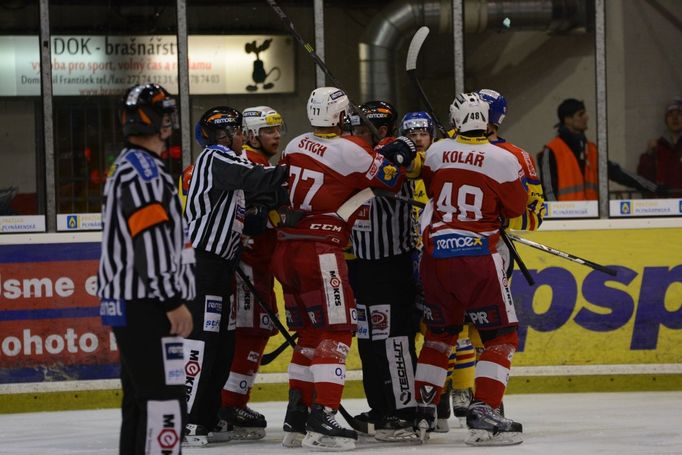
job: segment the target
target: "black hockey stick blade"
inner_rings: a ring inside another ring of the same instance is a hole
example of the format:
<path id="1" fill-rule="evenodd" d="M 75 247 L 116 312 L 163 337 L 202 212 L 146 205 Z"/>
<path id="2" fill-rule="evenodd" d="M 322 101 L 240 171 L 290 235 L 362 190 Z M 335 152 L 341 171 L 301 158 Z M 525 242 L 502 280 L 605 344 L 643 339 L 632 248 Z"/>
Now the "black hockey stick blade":
<path id="1" fill-rule="evenodd" d="M 369 435 L 374 435 L 374 425 L 370 423 L 359 420 L 355 418 L 342 406 L 340 406 L 339 411 L 351 428 L 359 432 Z"/>
<path id="2" fill-rule="evenodd" d="M 272 351 L 268 353 L 262 355 L 260 365 L 263 366 L 267 365 L 273 361 L 284 351 L 290 346 L 289 342 L 285 340 L 282 344 Z M 291 337 L 295 340 L 298 338 L 298 332 Z"/>
<path id="3" fill-rule="evenodd" d="M 427 26 L 421 26 L 414 35 L 409 45 L 406 60 L 406 71 L 416 90 L 419 98 L 433 119 L 439 131 L 444 138 L 448 137 L 447 131 L 438 119 L 434 112 L 433 108 L 418 79 L 416 72 L 417 61 L 420 50 L 430 31 Z"/>
<path id="4" fill-rule="evenodd" d="M 508 234 L 509 238 L 517 242 L 531 247 L 563 258 L 579 264 L 584 265 L 612 276 L 617 276 L 617 270 L 596 263 L 545 245 L 520 237 L 514 234 Z"/>
<path id="5" fill-rule="evenodd" d="M 276 13 L 287 28 L 289 32 L 295 39 L 303 47 L 313 60 L 325 74 L 327 78 L 335 87 L 343 90 L 348 95 L 347 91 L 343 89 L 341 84 L 333 75 L 324 62 L 315 51 L 314 47 L 303 38 L 296 30 L 293 23 L 286 13 L 280 8 L 274 0 L 266 0 L 269 5 Z M 361 119 L 371 132 L 374 138 L 377 142 L 381 139 L 380 135 L 375 125 L 369 121 L 365 114 L 351 101 L 349 96 L 349 104 L 351 108 Z"/>

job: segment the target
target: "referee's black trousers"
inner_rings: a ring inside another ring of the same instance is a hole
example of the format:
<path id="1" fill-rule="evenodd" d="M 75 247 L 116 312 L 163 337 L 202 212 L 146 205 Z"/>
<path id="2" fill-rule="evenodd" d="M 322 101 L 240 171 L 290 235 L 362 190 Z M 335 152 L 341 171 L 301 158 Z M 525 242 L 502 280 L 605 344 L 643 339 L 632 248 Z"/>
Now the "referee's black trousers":
<path id="1" fill-rule="evenodd" d="M 190 305 L 194 325 L 192 334 L 185 340 L 186 346 L 190 346 L 190 356 L 184 360 L 194 363 L 192 368 L 186 369 L 188 373 L 186 384 L 188 405 L 188 423 L 203 425 L 208 431 L 212 431 L 217 422 L 221 399 L 221 391 L 228 377 L 234 351 L 234 330 L 228 330 L 231 311 L 230 298 L 234 284 L 234 265 L 218 256 L 201 250 L 196 250 L 196 299 Z M 219 311 L 216 306 L 216 301 L 221 303 Z M 196 368 L 198 362 L 201 368 Z M 216 322 L 219 314 L 219 323 Z"/>
<path id="2" fill-rule="evenodd" d="M 412 253 L 404 254 L 373 260 L 356 259 L 348 261 L 350 282 L 358 305 L 358 347 L 362 365 L 364 390 L 370 409 L 381 415 L 394 414 L 404 418 L 411 418 L 410 413 L 413 408 L 406 408 L 407 402 L 413 399 L 413 384 L 405 384 L 404 377 L 413 378 L 416 365 L 415 336 L 418 329 L 418 314 L 415 306 L 416 288 L 414 279 Z M 367 326 L 366 334 L 360 334 L 361 318 L 361 309 L 365 312 L 364 316 Z"/>
<path id="3" fill-rule="evenodd" d="M 126 301 L 126 327 L 113 327 L 120 356 L 122 389 L 123 393 L 122 406 L 122 420 L 119 445 L 120 455 L 130 455 L 145 454 L 145 448 L 149 443 L 151 447 L 158 446 L 160 439 L 169 453 L 176 454 L 180 453 L 180 442 L 184 425 L 182 419 L 186 416 L 185 391 L 183 384 L 170 386 L 166 384 L 162 338 L 169 337 L 170 324 L 165 312 L 158 302 L 150 300 Z M 159 431 L 164 431 L 164 436 L 159 438 Z M 149 453 L 162 453 L 159 451 L 152 451 Z"/>

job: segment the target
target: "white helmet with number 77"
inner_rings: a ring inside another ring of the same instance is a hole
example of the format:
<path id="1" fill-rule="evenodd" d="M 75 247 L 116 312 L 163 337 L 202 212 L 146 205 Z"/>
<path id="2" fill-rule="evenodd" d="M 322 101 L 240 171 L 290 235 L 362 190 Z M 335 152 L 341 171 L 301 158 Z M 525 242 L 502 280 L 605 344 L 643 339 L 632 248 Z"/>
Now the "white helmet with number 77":
<path id="1" fill-rule="evenodd" d="M 321 87 L 312 91 L 307 105 L 308 118 L 312 127 L 329 127 L 340 126 L 339 123 L 343 121 L 342 113 L 348 115 L 349 100 L 346 94 L 340 89 L 333 87 Z"/>
<path id="2" fill-rule="evenodd" d="M 478 93 L 474 92 L 470 93 L 460 93 L 454 100 L 450 107 L 450 119 L 453 125 L 460 133 L 477 130 L 485 131 L 487 129 L 489 112 L 489 104 L 480 97 Z"/>

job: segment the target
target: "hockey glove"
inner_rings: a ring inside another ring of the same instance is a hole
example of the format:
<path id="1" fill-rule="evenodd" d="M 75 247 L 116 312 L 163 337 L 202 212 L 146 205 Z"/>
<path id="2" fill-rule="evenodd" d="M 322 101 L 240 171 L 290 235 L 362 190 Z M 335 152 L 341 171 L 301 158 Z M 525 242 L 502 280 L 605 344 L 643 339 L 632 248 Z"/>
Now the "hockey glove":
<path id="1" fill-rule="evenodd" d="M 243 234 L 250 237 L 258 235 L 264 232 L 267 226 L 268 216 L 268 211 L 263 205 L 254 205 L 247 209 L 245 215 L 243 229 Z"/>
<path id="2" fill-rule="evenodd" d="M 409 167 L 417 153 L 416 147 L 413 141 L 406 137 L 401 136 L 381 148 L 379 152 L 389 161 L 400 166 Z"/>

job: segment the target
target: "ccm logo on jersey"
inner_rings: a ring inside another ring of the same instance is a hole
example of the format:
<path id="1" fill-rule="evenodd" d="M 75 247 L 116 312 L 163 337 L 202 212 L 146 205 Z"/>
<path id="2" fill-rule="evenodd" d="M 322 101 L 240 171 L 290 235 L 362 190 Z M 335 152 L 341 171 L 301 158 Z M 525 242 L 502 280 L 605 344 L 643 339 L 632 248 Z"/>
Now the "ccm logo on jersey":
<path id="1" fill-rule="evenodd" d="M 330 224 L 313 223 L 310 225 L 310 229 L 337 232 L 341 232 L 342 228 L 339 226 L 334 225 Z"/>
<path id="2" fill-rule="evenodd" d="M 488 239 L 479 237 L 465 236 L 457 234 L 448 234 L 434 238 L 434 249 L 433 258 L 444 258 L 460 256 L 476 256 L 489 254 L 488 243 Z"/>

